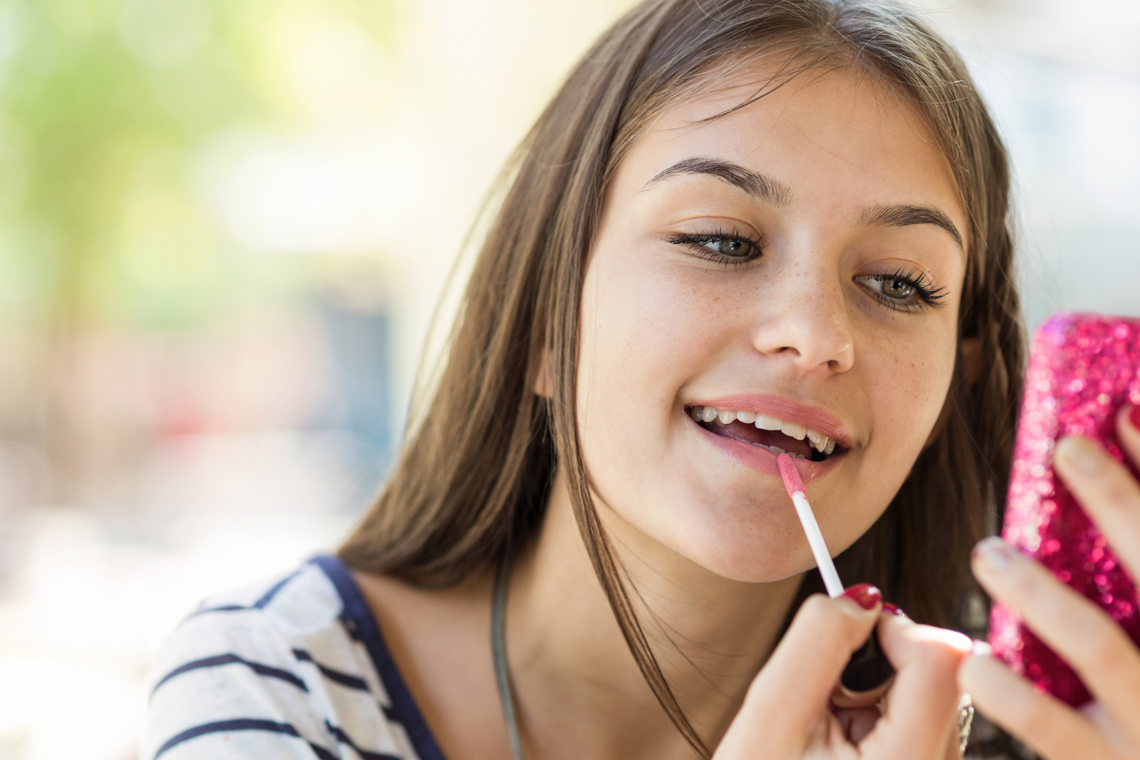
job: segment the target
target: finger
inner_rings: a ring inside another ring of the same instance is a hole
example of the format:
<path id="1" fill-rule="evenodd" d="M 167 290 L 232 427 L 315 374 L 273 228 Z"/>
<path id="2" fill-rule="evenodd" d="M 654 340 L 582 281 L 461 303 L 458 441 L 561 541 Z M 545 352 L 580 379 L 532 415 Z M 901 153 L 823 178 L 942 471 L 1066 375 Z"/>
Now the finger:
<path id="1" fill-rule="evenodd" d="M 964 755 L 959 736 L 957 721 L 954 727 L 947 739 L 942 757 L 945 760 L 963 760 Z"/>
<path id="2" fill-rule="evenodd" d="M 1135 466 L 1140 467 L 1140 407 L 1127 404 L 1118 412 L 1117 423 L 1117 433 L 1123 449 L 1130 460 Z"/>
<path id="3" fill-rule="evenodd" d="M 976 708 L 989 719 L 1017 737 L 1037 753 L 1051 760 L 1070 760 L 1074 758 L 1093 760 L 1110 757 L 1108 746 L 1090 721 L 1051 696 L 1037 692 L 1029 683 L 1012 672 L 996 658 L 988 655 L 974 655 L 965 658 L 958 672 L 959 686 L 970 695 Z"/>
<path id="4" fill-rule="evenodd" d="M 879 627 L 880 642 L 896 670 L 894 686 L 888 694 L 886 711 L 862 746 L 881 751 L 888 757 L 939 757 L 945 754 L 948 743 L 957 731 L 957 707 L 959 696 L 956 677 L 959 664 L 971 647 L 970 639 L 959 633 L 917 624 L 903 618 L 889 617 L 882 620 Z"/>
<path id="5" fill-rule="evenodd" d="M 804 602 L 784 637 L 750 688 L 744 704 L 733 727 L 742 721 L 764 735 L 762 746 L 802 746 L 811 728 L 818 725 L 821 715 L 826 715 L 829 696 L 851 654 L 869 636 L 878 616 L 878 609 L 865 610 L 849 599 L 830 599 L 822 595 L 813 595 Z"/>
<path id="6" fill-rule="evenodd" d="M 1124 748 L 1131 749 L 1135 747 L 1135 739 L 1122 729 L 1113 716 L 1109 714 L 1102 704 L 1094 700 L 1079 708 L 1078 712 L 1098 730 L 1107 746 L 1117 748 L 1118 753 Z"/>
<path id="7" fill-rule="evenodd" d="M 978 543 L 972 557 L 973 573 L 991 596 L 1017 609 L 1028 626 L 1075 669 L 1091 692 L 1122 725 L 1136 724 L 1135 716 L 1140 714 L 1140 654 L 1124 631 L 1102 610 L 1083 596 L 1054 578 L 1045 568 L 1022 555 L 1000 539 L 993 536 Z M 1140 741 L 1140 727 L 1133 726 L 1136 737 Z"/>
<path id="8" fill-rule="evenodd" d="M 1112 547 L 1121 563 L 1136 577 L 1140 577 L 1140 485 L 1125 467 L 1092 441 L 1081 437 L 1066 437 L 1058 441 L 1054 453 L 1054 465 L 1058 473 L 1105 537 L 1110 537 Z"/>

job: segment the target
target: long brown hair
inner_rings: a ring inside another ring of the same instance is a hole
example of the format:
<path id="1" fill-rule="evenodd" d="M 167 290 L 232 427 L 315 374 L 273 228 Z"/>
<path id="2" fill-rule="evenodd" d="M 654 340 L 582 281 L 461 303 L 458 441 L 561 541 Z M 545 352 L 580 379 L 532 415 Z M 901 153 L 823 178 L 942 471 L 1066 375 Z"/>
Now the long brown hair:
<path id="1" fill-rule="evenodd" d="M 1005 490 L 1022 370 L 1024 340 L 1012 270 L 1012 241 L 1008 223 L 1009 174 L 1004 148 L 964 65 L 953 50 L 904 8 L 879 3 L 839 0 L 646 0 L 620 19 L 586 54 L 520 146 L 507 170 L 505 195 L 480 250 L 449 342 L 447 360 L 427 404 L 412 411 L 404 448 L 386 486 L 338 554 L 351 567 L 425 586 L 447 586 L 490 568 L 531 539 L 542 520 L 546 494 L 556 466 L 565 470 L 575 515 L 591 561 L 637 663 L 666 712 L 701 756 L 709 750 L 681 709 L 659 666 L 637 615 L 628 585 L 591 500 L 575 423 L 579 302 L 585 261 L 598 228 L 606 186 L 631 146 L 660 112 L 702 91 L 715 76 L 762 56 L 783 62 L 779 73 L 747 103 L 805 71 L 842 68 L 875 78 L 906 98 L 926 120 L 951 166 L 969 223 L 969 257 L 959 320 L 959 338 L 977 338 L 981 355 L 976 377 L 967 378 L 959 355 L 939 431 L 879 520 L 837 559 L 844 579 L 872 581 L 920 622 L 961 626 L 966 595 L 973 588 L 966 564 L 971 545 L 994 528 Z M 533 393 L 544 350 L 549 348 L 552 399 Z M 821 587 L 810 573 L 800 598 Z"/>

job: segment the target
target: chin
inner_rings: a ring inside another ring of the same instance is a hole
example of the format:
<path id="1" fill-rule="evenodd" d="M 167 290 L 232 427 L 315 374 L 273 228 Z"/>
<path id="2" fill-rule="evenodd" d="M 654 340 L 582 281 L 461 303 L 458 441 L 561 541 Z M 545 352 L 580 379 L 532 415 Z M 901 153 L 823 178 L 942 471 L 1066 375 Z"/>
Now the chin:
<path id="1" fill-rule="evenodd" d="M 705 531 L 689 529 L 672 544 L 674 551 L 707 570 L 725 579 L 748 583 L 767 583 L 781 581 L 808 571 L 815 566 L 812 554 L 798 522 L 791 525 L 770 524 L 755 532 L 735 526 L 717 526 Z"/>
<path id="2" fill-rule="evenodd" d="M 712 501 L 705 492 L 694 493 L 682 483 L 670 488 L 659 488 L 637 500 L 641 509 L 615 509 L 594 491 L 595 505 L 604 513 L 608 529 L 624 534 L 618 544 L 647 546 L 643 540 L 666 551 L 649 550 L 648 554 L 655 557 L 658 573 L 672 575 L 671 565 L 684 576 L 698 567 L 728 580 L 750 583 L 765 583 L 781 581 L 815 568 L 814 559 L 792 503 L 783 491 L 761 495 L 723 490 Z M 656 510 L 644 510 L 647 503 L 658 505 Z"/>

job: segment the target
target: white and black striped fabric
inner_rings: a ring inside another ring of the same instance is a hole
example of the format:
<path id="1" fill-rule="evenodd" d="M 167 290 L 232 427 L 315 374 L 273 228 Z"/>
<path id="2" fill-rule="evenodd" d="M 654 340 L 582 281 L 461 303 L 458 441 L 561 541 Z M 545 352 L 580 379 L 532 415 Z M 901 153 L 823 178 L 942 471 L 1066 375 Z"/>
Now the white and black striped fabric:
<path id="1" fill-rule="evenodd" d="M 286 577 L 258 587 L 207 600 L 171 634 L 152 663 L 148 718 L 141 757 L 145 760 L 228 760 L 240 758 L 285 758 L 297 760 L 445 760 L 392 660 L 375 620 L 346 566 L 334 557 L 320 555 Z"/>

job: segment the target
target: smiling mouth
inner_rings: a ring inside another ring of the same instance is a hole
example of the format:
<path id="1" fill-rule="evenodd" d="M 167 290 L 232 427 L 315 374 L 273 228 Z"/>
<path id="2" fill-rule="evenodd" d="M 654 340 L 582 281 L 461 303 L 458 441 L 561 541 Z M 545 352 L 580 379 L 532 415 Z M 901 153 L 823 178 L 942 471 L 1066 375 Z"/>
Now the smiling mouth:
<path id="1" fill-rule="evenodd" d="M 801 424 L 782 420 L 768 415 L 745 411 L 722 410 L 709 406 L 686 406 L 687 413 L 699 425 L 713 434 L 768 449 L 776 454 L 786 453 L 793 457 L 821 463 L 844 450 L 830 437 Z"/>

